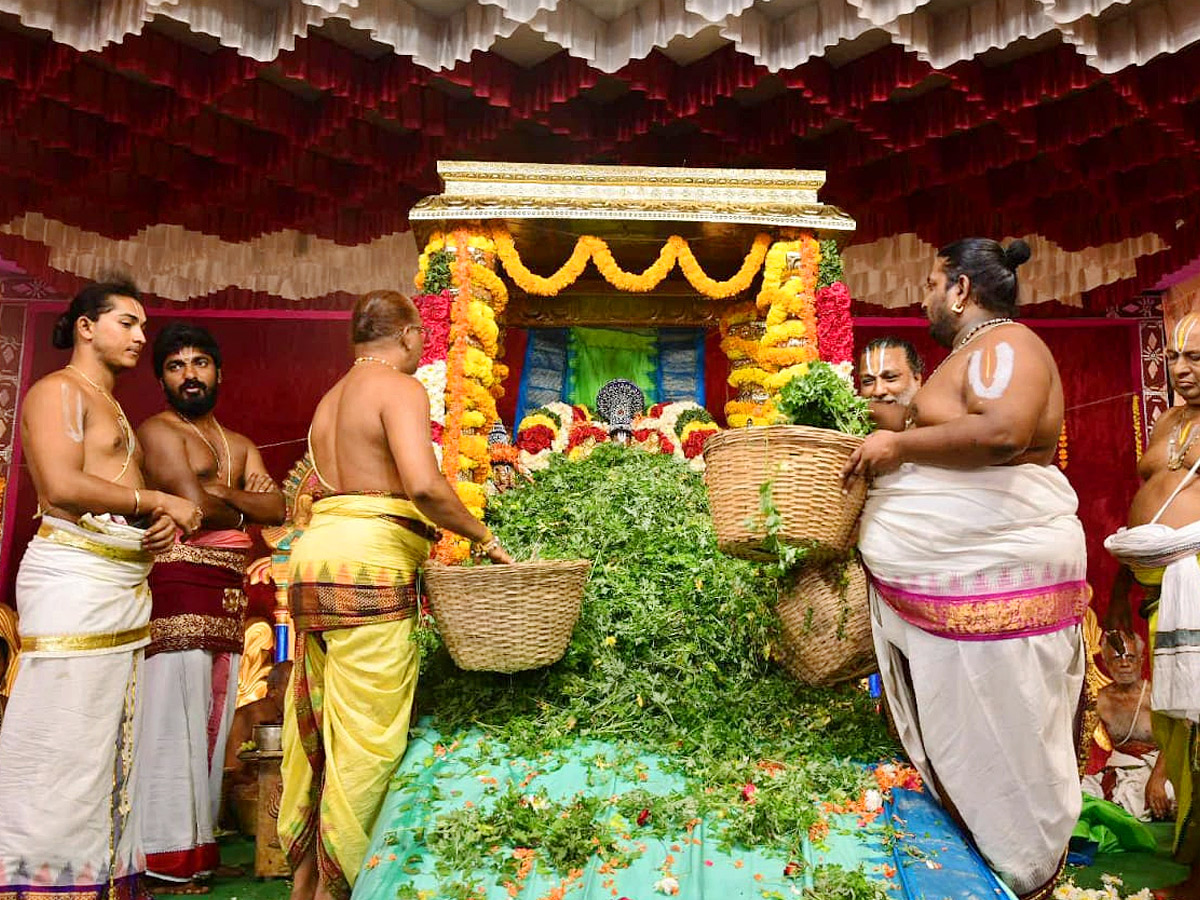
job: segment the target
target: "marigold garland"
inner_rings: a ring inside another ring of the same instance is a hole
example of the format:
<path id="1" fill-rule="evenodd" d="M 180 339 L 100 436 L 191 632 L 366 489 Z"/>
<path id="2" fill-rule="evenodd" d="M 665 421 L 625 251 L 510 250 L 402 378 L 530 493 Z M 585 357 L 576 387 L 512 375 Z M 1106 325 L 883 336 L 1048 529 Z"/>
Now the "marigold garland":
<path id="1" fill-rule="evenodd" d="M 525 292 L 540 296 L 555 296 L 578 280 L 590 260 L 604 279 L 621 291 L 639 293 L 651 291 L 663 281 L 677 264 L 686 279 L 700 293 L 712 299 L 724 299 L 743 292 L 748 289 L 768 252 L 770 237 L 765 234 L 758 234 L 737 272 L 730 278 L 720 282 L 704 273 L 686 239 L 677 235 L 670 236 L 651 265 L 641 273 L 628 272 L 617 264 L 607 243 L 601 238 L 591 235 L 582 235 L 577 239 L 570 256 L 554 274 L 543 277 L 531 272 L 521 260 L 511 233 L 497 226 L 492 233 L 497 255 L 507 275 Z"/>
<path id="2" fill-rule="evenodd" d="M 1134 432 L 1134 441 L 1135 457 L 1139 463 L 1143 453 L 1143 437 L 1141 399 L 1136 393 L 1132 397 L 1132 416 Z"/>
<path id="3" fill-rule="evenodd" d="M 759 233 L 755 238 L 751 248 L 736 273 L 727 280 L 717 281 L 709 277 L 701 268 L 686 240 L 680 239 L 678 258 L 679 267 L 692 287 L 705 296 L 714 299 L 724 299 L 741 293 L 748 289 L 755 275 L 762 266 L 771 243 L 770 235 Z"/>
<path id="4" fill-rule="evenodd" d="M 450 309 L 449 348 L 446 366 L 446 419 L 443 435 L 442 470 L 472 515 L 482 519 L 487 498 L 483 485 L 490 475 L 491 456 L 486 435 L 481 433 L 495 418 L 496 365 L 494 358 L 498 350 L 499 330 L 495 312 L 507 301 L 507 291 L 501 279 L 476 260 L 495 251 L 495 244 L 485 235 L 457 229 L 448 240 L 435 233 L 422 256 L 426 267 L 432 254 L 440 250 L 453 253 L 452 271 L 454 299 Z M 469 555 L 469 543 L 461 536 L 446 534 L 436 549 L 436 557 L 446 563 L 460 562 Z"/>
<path id="5" fill-rule="evenodd" d="M 554 274 L 548 277 L 539 276 L 529 270 L 521 261 L 510 233 L 506 229 L 496 228 L 493 233 L 497 256 L 509 277 L 525 292 L 540 296 L 554 296 L 578 279 L 586 267 L 591 255 L 591 246 L 581 238 L 577 241 L 570 257 Z"/>
<path id="6" fill-rule="evenodd" d="M 1064 421 L 1058 438 L 1056 454 L 1058 467 L 1062 470 L 1066 470 L 1068 463 L 1068 439 L 1065 421 Z"/>
<path id="7" fill-rule="evenodd" d="M 594 265 L 607 282 L 619 290 L 627 292 L 643 293 L 655 289 L 666 277 L 675 266 L 683 239 L 672 235 L 660 250 L 658 257 L 646 270 L 637 274 L 625 271 L 616 262 L 609 247 L 602 239 L 592 236 L 584 236 L 580 240 L 587 243 Z"/>

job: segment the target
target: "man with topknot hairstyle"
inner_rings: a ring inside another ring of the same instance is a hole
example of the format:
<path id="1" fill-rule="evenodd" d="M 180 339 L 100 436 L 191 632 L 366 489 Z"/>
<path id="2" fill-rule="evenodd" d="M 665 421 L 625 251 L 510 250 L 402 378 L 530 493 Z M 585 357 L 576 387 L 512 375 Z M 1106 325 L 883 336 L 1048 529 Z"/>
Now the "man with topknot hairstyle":
<path id="1" fill-rule="evenodd" d="M 971 237 L 939 249 L 927 280 L 924 307 L 933 337 L 951 351 L 910 401 L 905 430 L 873 432 L 849 459 L 845 477 L 873 479 L 861 522 L 860 553 L 869 572 L 873 635 L 888 704 L 909 757 L 954 819 L 968 832 L 991 867 L 1021 898 L 1043 898 L 1051 894 L 1081 807 L 1073 727 L 1085 666 L 1080 624 L 1087 605 L 1086 549 L 1074 491 L 1054 462 L 1064 414 L 1063 388 L 1053 356 L 1037 335 L 1016 321 L 1019 265 L 1029 258 L 1029 246 Z"/>
<path id="2" fill-rule="evenodd" d="M 17 676 L 0 731 L 0 897 L 61 897 L 66 885 L 75 900 L 133 900 L 144 863 L 138 819 L 140 703 L 151 603 L 146 581 L 155 554 L 171 546 L 177 526 L 188 533 L 200 526 L 200 509 L 184 497 L 144 487 L 141 451 L 130 423 L 112 392 L 117 376 L 136 366 L 145 343 L 145 314 L 133 284 L 116 282 L 88 285 L 74 299 L 55 325 L 54 346 L 72 351 L 69 364 L 34 383 L 22 403 L 21 436 L 38 498 L 41 524 L 20 563 L 16 583 L 21 652 Z"/>

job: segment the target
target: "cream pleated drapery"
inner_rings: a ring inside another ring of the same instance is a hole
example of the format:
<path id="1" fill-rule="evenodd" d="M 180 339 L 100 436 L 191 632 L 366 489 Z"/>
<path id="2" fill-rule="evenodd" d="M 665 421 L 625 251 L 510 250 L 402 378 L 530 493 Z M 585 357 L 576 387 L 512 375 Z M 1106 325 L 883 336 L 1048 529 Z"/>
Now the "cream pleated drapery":
<path id="1" fill-rule="evenodd" d="M 288 230 L 267 234 L 243 243 L 235 243 L 173 225 L 156 225 L 142 230 L 127 240 L 115 240 L 30 212 L 0 226 L 0 231 L 49 247 L 49 266 L 88 279 L 102 279 L 114 272 L 130 272 L 143 290 L 169 300 L 184 301 L 231 287 L 261 292 L 288 300 L 316 299 L 338 291 L 357 295 L 382 288 L 410 293 L 417 268 L 417 251 L 412 231 L 394 233 L 354 247 Z"/>
<path id="2" fill-rule="evenodd" d="M 1036 234 L 1023 236 L 1032 249 L 1031 260 L 1020 268 L 1021 304 L 1035 304 L 1053 300 L 1068 306 L 1082 307 L 1083 294 L 1096 288 L 1135 276 L 1137 258 L 1165 250 L 1167 246 L 1156 234 L 1148 233 L 1138 237 L 1077 251 L 1065 251 L 1056 244 Z M 934 260 L 937 247 L 908 232 L 843 249 L 844 278 L 854 300 L 894 309 L 918 304 L 923 300 L 925 282 Z"/>
<path id="3" fill-rule="evenodd" d="M 1101 72 L 1110 73 L 1200 40 L 1200 3 L 1195 0 L 981 0 L 794 0 L 781 5 L 777 0 L 462 0 L 177 0 L 0 0 L 0 11 L 16 14 L 26 25 L 50 31 L 56 40 L 81 50 L 97 50 L 137 32 L 158 15 L 182 22 L 195 32 L 210 35 L 248 57 L 267 62 L 294 45 L 296 37 L 336 16 L 430 70 L 449 68 L 523 28 L 607 73 L 658 48 L 688 55 L 687 42 L 708 30 L 772 70 L 787 69 L 824 54 L 826 49 L 877 30 L 939 69 L 1018 40 L 1057 33 Z"/>
<path id="4" fill-rule="evenodd" d="M 338 292 L 358 295 L 377 288 L 411 292 L 419 253 L 412 232 L 395 233 L 352 248 L 292 231 L 275 232 L 244 243 L 232 243 L 170 224 L 145 228 L 128 240 L 116 240 L 28 212 L 0 226 L 1 231 L 48 247 L 50 267 L 88 279 L 101 279 L 117 270 L 132 273 L 144 290 L 169 300 L 184 301 L 233 287 L 266 293 L 288 300 L 314 299 Z M 1167 245 L 1156 235 L 1151 234 L 1069 253 L 1037 234 L 1023 236 L 1032 248 L 1032 259 L 1020 270 L 1023 304 L 1035 304 L 1053 300 L 1069 306 L 1082 306 L 1085 292 L 1135 276 L 1137 258 L 1165 250 Z M 843 248 L 844 278 L 855 300 L 893 309 L 921 303 L 924 284 L 937 249 L 910 232 Z"/>

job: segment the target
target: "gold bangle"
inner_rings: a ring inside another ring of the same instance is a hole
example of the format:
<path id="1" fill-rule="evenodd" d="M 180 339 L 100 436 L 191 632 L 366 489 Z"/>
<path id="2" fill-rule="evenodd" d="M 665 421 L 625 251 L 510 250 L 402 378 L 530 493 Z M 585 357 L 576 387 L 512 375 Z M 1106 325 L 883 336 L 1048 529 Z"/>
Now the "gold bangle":
<path id="1" fill-rule="evenodd" d="M 135 503 L 134 509 L 132 515 L 136 517 L 136 516 L 140 515 L 140 490 L 136 488 L 133 488 L 134 499 Z"/>

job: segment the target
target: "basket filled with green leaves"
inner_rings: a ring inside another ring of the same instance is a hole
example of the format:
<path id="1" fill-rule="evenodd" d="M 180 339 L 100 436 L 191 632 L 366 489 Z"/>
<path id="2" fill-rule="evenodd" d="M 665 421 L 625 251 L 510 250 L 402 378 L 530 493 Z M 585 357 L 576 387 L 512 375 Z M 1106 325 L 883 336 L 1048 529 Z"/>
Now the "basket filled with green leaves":
<path id="1" fill-rule="evenodd" d="M 807 372 L 784 384 L 776 403 L 783 424 L 727 430 L 712 436 L 704 447 L 705 477 L 719 550 L 730 555 L 750 559 L 775 559 L 778 545 L 790 545 L 823 556 L 845 553 L 853 543 L 854 530 L 865 499 L 866 485 L 857 479 L 847 494 L 842 491 L 841 471 L 847 461 L 873 427 L 867 401 L 857 395 L 848 379 L 826 362 L 809 363 Z"/>
<path id="2" fill-rule="evenodd" d="M 779 642 L 773 649 L 773 656 L 792 676 L 809 685 L 827 686 L 862 677 L 876 669 L 867 597 L 867 582 L 865 572 L 855 556 L 846 557 L 807 567 L 783 585 L 776 610 L 781 625 Z"/>
<path id="3" fill-rule="evenodd" d="M 477 565 L 455 566 L 432 563 L 425 568 L 424 580 L 439 633 L 456 665 L 465 670 L 510 673 L 538 668 L 556 663 L 565 652 L 580 614 L 584 589 L 591 563 L 584 559 L 566 560 L 537 560 L 504 565 Z"/>

